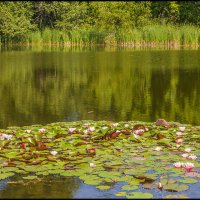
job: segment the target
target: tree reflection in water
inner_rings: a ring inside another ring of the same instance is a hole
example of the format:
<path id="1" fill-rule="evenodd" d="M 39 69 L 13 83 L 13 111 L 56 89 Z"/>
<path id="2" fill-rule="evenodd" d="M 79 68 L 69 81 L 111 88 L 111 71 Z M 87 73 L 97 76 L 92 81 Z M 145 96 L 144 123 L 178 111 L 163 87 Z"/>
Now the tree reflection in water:
<path id="1" fill-rule="evenodd" d="M 0 181 L 0 197 L 3 198 L 9 198 L 13 199 L 20 198 L 67 198 L 73 198 L 74 195 L 78 189 L 80 185 L 80 181 L 78 178 L 74 177 L 70 177 L 50 176 L 43 177 L 39 180 L 25 180 L 18 176 L 13 177 L 6 180 Z"/>

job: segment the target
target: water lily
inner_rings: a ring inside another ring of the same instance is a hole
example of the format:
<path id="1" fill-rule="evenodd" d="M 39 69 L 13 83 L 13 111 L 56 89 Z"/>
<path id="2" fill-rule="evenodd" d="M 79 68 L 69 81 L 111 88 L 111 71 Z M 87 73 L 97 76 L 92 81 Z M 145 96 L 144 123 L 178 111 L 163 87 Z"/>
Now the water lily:
<path id="1" fill-rule="evenodd" d="M 179 127 L 179 129 L 181 132 L 185 131 L 185 127 Z"/>
<path id="2" fill-rule="evenodd" d="M 90 163 L 90 167 L 95 167 L 96 165 L 94 163 Z"/>
<path id="3" fill-rule="evenodd" d="M 113 123 L 113 124 L 111 125 L 115 127 L 119 125 L 119 123 Z"/>
<path id="4" fill-rule="evenodd" d="M 177 162 L 173 164 L 176 168 L 181 168 L 183 165 L 183 163 L 179 162 Z"/>
<path id="5" fill-rule="evenodd" d="M 189 154 L 185 153 L 181 155 L 182 157 L 187 158 L 189 156 L 187 155 Z"/>
<path id="6" fill-rule="evenodd" d="M 196 160 L 197 158 L 197 156 L 193 154 L 192 154 L 187 158 L 191 160 Z"/>
<path id="7" fill-rule="evenodd" d="M 108 128 L 108 127 L 105 126 L 101 128 L 104 130 Z"/>
<path id="8" fill-rule="evenodd" d="M 191 168 L 194 168 L 194 165 L 195 164 L 191 163 L 188 162 L 184 164 L 184 166 L 187 172 L 189 172 L 193 169 Z"/>
<path id="9" fill-rule="evenodd" d="M 95 132 L 95 128 L 93 127 L 89 127 L 89 131 L 93 132 L 94 130 Z"/>
<path id="10" fill-rule="evenodd" d="M 186 147 L 185 152 L 190 153 L 191 151 L 191 149 L 190 148 L 187 148 Z"/>
<path id="11" fill-rule="evenodd" d="M 56 151 L 51 151 L 50 153 L 54 156 L 59 152 Z"/>
<path id="12" fill-rule="evenodd" d="M 47 130 L 43 128 L 39 129 L 40 134 L 41 133 L 43 133 Z"/>
<path id="13" fill-rule="evenodd" d="M 89 132 L 89 130 L 87 129 L 83 131 L 84 134 L 88 134 Z"/>
<path id="14" fill-rule="evenodd" d="M 149 129 L 147 128 L 145 128 L 145 131 L 149 131 Z"/>
<path id="15" fill-rule="evenodd" d="M 27 134 L 31 133 L 31 130 L 25 130 L 24 132 L 29 133 Z"/>
<path id="16" fill-rule="evenodd" d="M 182 145 L 177 144 L 176 143 L 176 147 L 178 148 Z"/>
<path id="17" fill-rule="evenodd" d="M 135 133 L 137 135 L 142 135 L 144 133 L 144 129 L 137 129 L 139 130 L 134 130 L 133 133 Z"/>
<path id="18" fill-rule="evenodd" d="M 75 128 L 69 128 L 69 132 L 72 133 L 77 129 Z"/>
<path id="19" fill-rule="evenodd" d="M 123 126 L 128 127 L 129 127 L 129 124 L 126 124 Z"/>
<path id="20" fill-rule="evenodd" d="M 0 136 L 1 140 L 8 139 L 6 140 L 11 140 L 12 136 L 13 135 L 9 135 L 4 133 Z"/>
<path id="21" fill-rule="evenodd" d="M 176 132 L 177 137 L 178 136 L 181 136 L 182 134 L 182 132 Z"/>
<path id="22" fill-rule="evenodd" d="M 163 149 L 161 147 L 157 147 L 156 146 L 155 151 L 159 151 Z"/>
<path id="23" fill-rule="evenodd" d="M 184 141 L 181 139 L 177 139 L 176 142 L 178 144 L 180 144 Z"/>

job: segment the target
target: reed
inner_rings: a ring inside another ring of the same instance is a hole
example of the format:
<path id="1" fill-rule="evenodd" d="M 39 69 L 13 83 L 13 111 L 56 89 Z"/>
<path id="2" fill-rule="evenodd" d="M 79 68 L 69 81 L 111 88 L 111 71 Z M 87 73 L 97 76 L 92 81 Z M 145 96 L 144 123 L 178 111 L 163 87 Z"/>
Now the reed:
<path id="1" fill-rule="evenodd" d="M 29 33 L 25 38 L 12 39 L 8 38 L 3 40 L 3 42 L 0 38 L 0 44 L 9 44 L 9 45 L 22 43 L 28 45 L 66 46 L 91 46 L 95 45 L 120 46 L 125 46 L 123 47 L 132 46 L 138 47 L 136 46 L 152 47 L 161 45 L 164 46 L 171 46 L 175 47 L 184 46 L 198 47 L 200 43 L 200 30 L 197 26 L 187 25 L 175 26 L 167 24 L 152 24 L 139 29 L 135 28 L 130 30 L 120 30 L 116 31 L 98 30 L 94 28 L 86 29 L 78 29 L 66 32 L 54 29 L 45 28 L 42 32 L 38 31 L 40 30 Z"/>

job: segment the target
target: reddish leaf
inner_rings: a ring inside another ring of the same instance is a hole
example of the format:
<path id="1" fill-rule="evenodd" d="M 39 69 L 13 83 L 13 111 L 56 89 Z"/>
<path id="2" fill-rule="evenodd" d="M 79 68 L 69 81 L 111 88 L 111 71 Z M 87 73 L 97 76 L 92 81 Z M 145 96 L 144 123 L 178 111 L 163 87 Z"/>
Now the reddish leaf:
<path id="1" fill-rule="evenodd" d="M 76 169 L 72 166 L 65 166 L 64 169 L 67 170 L 74 170 Z"/>
<path id="2" fill-rule="evenodd" d="M 26 145 L 28 145 L 24 142 L 23 142 L 21 143 L 20 144 L 21 148 L 26 149 Z"/>
<path id="3" fill-rule="evenodd" d="M 39 150 L 43 150 L 47 149 L 46 145 L 42 142 L 40 141 L 35 142 L 37 143 L 37 149 Z"/>
<path id="4" fill-rule="evenodd" d="M 96 154 L 96 149 L 94 148 L 87 148 L 86 151 L 88 154 Z"/>
<path id="5" fill-rule="evenodd" d="M 121 132 L 115 132 L 111 134 L 111 138 L 113 139 L 117 137 Z"/>

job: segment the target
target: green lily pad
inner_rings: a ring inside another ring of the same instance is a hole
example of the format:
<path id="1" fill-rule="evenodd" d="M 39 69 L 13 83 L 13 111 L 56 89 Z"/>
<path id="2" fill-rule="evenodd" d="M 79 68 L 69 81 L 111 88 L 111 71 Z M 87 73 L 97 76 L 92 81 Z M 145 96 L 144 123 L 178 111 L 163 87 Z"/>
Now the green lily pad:
<path id="1" fill-rule="evenodd" d="M 101 186 L 97 186 L 95 187 L 101 190 L 107 190 L 111 188 L 110 186 L 104 185 L 99 185 Z"/>
<path id="2" fill-rule="evenodd" d="M 23 179 L 32 180 L 38 178 L 37 176 L 25 176 L 27 177 L 22 177 Z"/>
<path id="3" fill-rule="evenodd" d="M 130 192 L 132 193 L 128 193 L 126 196 L 126 198 L 131 199 L 132 198 L 136 199 L 136 198 L 140 199 L 141 197 L 142 199 L 149 198 L 153 198 L 153 194 L 149 193 L 137 192 Z"/>

